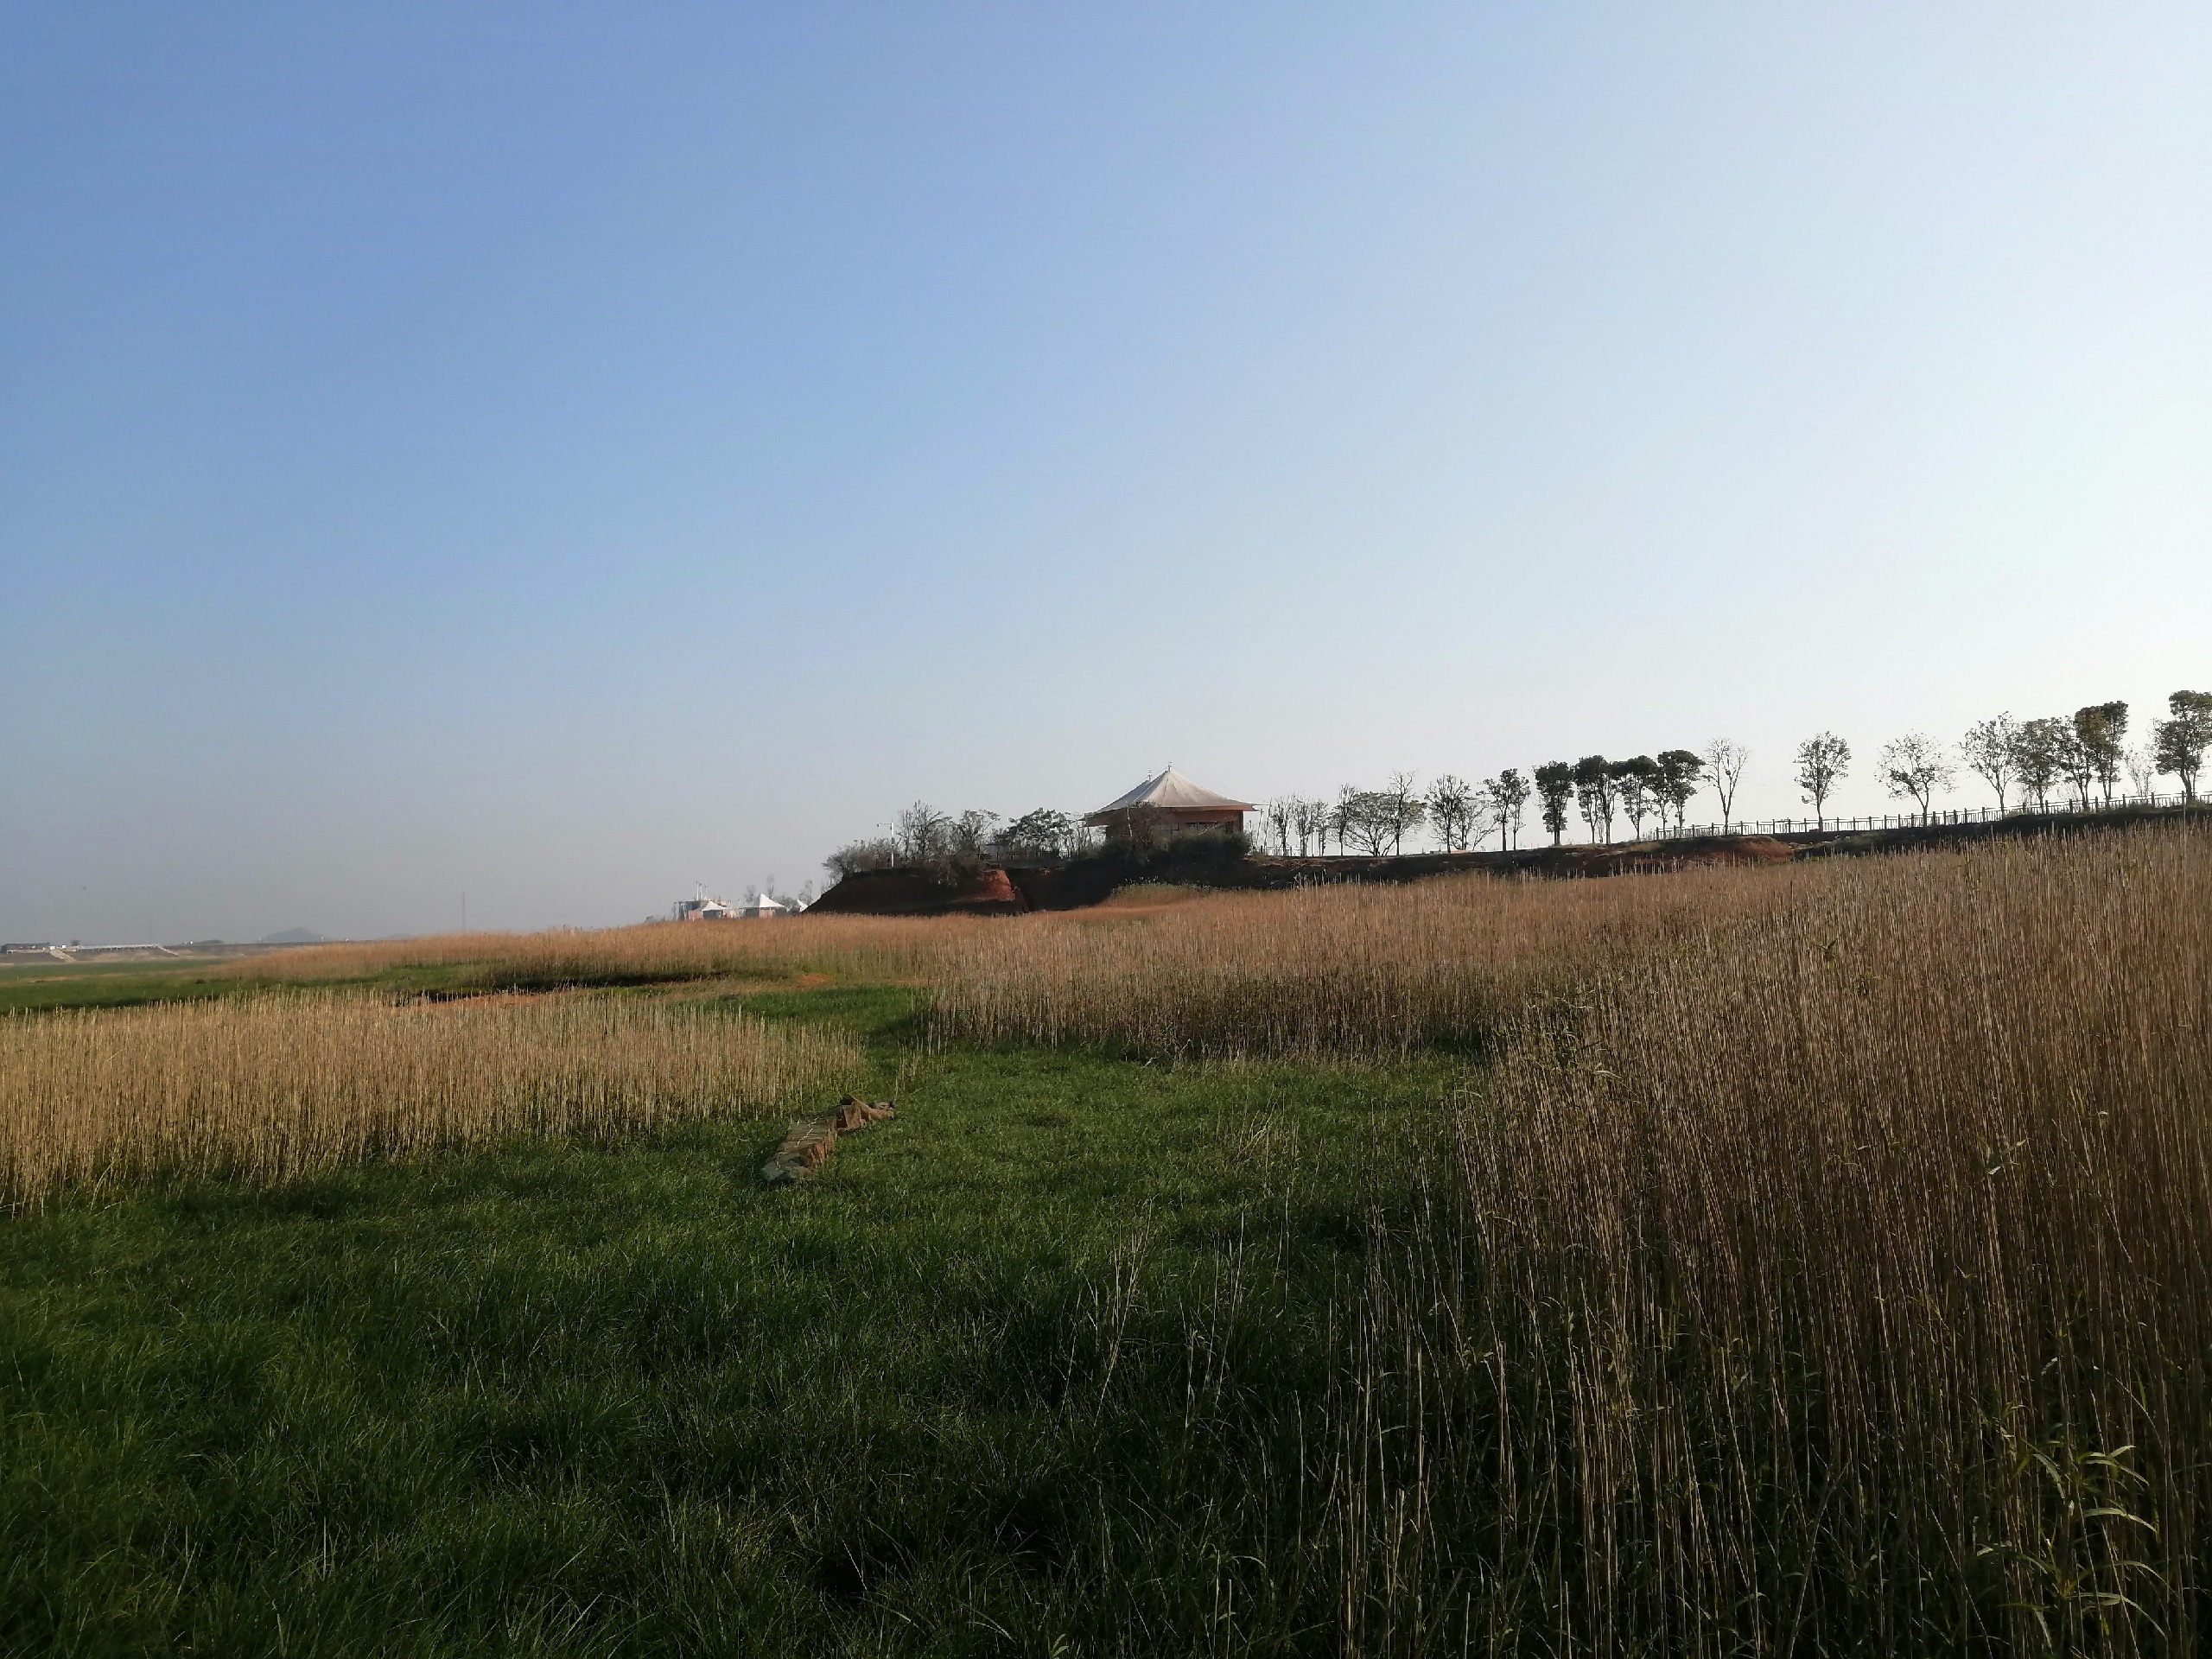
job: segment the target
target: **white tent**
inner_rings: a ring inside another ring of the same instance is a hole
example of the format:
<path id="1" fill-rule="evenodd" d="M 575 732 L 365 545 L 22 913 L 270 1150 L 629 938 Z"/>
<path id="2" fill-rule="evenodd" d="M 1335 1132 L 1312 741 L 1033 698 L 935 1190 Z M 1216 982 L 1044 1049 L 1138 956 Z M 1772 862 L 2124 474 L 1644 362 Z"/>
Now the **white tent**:
<path id="1" fill-rule="evenodd" d="M 697 897 L 678 901 L 671 912 L 673 918 L 679 921 L 726 919 L 737 913 L 722 900 L 706 895 L 702 890 Z"/>

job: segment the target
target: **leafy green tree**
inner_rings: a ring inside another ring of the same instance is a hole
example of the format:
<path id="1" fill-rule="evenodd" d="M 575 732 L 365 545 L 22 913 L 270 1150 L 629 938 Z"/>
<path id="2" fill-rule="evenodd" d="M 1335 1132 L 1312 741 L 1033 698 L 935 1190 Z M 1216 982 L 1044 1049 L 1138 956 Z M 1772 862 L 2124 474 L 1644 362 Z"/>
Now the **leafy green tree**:
<path id="1" fill-rule="evenodd" d="M 1824 732 L 1799 744 L 1796 754 L 1797 767 L 1795 781 L 1803 792 L 1804 801 L 1815 806 L 1816 827 L 1824 828 L 1824 804 L 1836 784 L 1847 772 L 1853 755 L 1848 742 L 1832 732 Z"/>
<path id="2" fill-rule="evenodd" d="M 1077 827 L 1068 814 L 1053 809 L 1037 809 L 1014 820 L 997 834 L 995 843 L 1002 856 L 1055 859 L 1066 855 L 1077 841 Z"/>
<path id="3" fill-rule="evenodd" d="M 2177 690 L 2169 696 L 2170 718 L 2155 722 L 2152 749 L 2154 763 L 2159 772 L 2175 774 L 2182 782 L 2185 802 L 2195 804 L 2196 783 L 2208 749 L 2212 749 L 2212 692 Z"/>
<path id="4" fill-rule="evenodd" d="M 2077 746 L 2090 775 L 2101 790 L 2102 804 L 2109 808 L 2126 762 L 2126 736 L 2128 726 L 2128 705 L 2122 700 L 2078 709 L 2073 721 Z"/>
<path id="5" fill-rule="evenodd" d="M 1574 794 L 1574 768 L 1567 762 L 1553 762 L 1535 767 L 1533 774 L 1535 788 L 1539 799 L 1541 823 L 1551 834 L 1554 846 L 1559 844 L 1567 828 L 1569 804 Z"/>
<path id="6" fill-rule="evenodd" d="M 1630 822 L 1636 839 L 1642 840 L 1643 820 L 1654 811 L 1662 810 L 1662 798 L 1659 788 L 1662 774 L 1657 762 L 1650 755 L 1639 755 L 1613 764 L 1611 768 L 1617 799 Z"/>
<path id="7" fill-rule="evenodd" d="M 1657 789 L 1662 809 L 1662 825 L 1667 814 L 1671 813 L 1677 832 L 1685 828 L 1688 803 L 1694 797 L 1704 773 L 1704 760 L 1695 753 L 1682 749 L 1672 749 L 1662 752 L 1656 759 L 1660 772 Z"/>
<path id="8" fill-rule="evenodd" d="M 2059 720 L 2056 745 L 2060 775 L 2072 790 L 2076 805 L 2084 811 L 2089 808 L 2095 784 L 2096 768 L 2091 753 L 2081 736 L 2076 722 L 2070 719 Z"/>
<path id="9" fill-rule="evenodd" d="M 2028 720 L 2020 725 L 2013 753 L 2013 771 L 2022 790 L 2023 804 L 2032 798 L 2038 811 L 2048 811 L 2050 791 L 2063 776 L 2068 751 L 2073 741 L 2070 722 L 2055 716 Z"/>
<path id="10" fill-rule="evenodd" d="M 1601 754 L 1586 756 L 1574 765 L 1573 778 L 1578 810 L 1588 829 L 1592 841 L 1610 842 L 1618 803 L 1612 764 Z"/>
<path id="11" fill-rule="evenodd" d="M 1999 812 L 2008 808 L 2008 786 L 2017 775 L 2021 727 L 2006 711 L 1970 726 L 1960 746 L 1960 753 L 1969 769 L 1988 782 L 1997 795 Z"/>
<path id="12" fill-rule="evenodd" d="M 1517 844 L 1517 837 L 1522 824 L 1524 807 L 1531 794 L 1529 782 L 1516 768 L 1506 768 L 1485 783 L 1481 791 L 1486 812 L 1501 836 L 1501 851 Z"/>
<path id="13" fill-rule="evenodd" d="M 1878 772 L 1888 792 L 1895 798 L 1913 799 L 1923 818 L 1931 811 L 1933 793 L 1949 786 L 1956 772 L 1942 746 L 1923 733 L 1910 733 L 1885 744 L 1878 759 Z"/>

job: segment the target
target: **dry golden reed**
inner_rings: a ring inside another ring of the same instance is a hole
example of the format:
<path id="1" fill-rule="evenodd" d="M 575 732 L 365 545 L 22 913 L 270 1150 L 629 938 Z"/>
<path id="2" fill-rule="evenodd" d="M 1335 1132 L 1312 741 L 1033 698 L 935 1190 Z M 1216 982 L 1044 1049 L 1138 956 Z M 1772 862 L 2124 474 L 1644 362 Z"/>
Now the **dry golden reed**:
<path id="1" fill-rule="evenodd" d="M 1702 927 L 1765 902 L 1760 872 L 1724 870 L 1606 881 L 1503 880 L 1480 874 L 1454 875 L 1404 887 L 1332 885 L 1285 893 L 1224 893 L 1148 912 L 1021 918 L 1021 925 L 971 931 L 944 944 L 934 1018 L 949 1038 L 1105 1045 L 1147 1054 L 1198 1057 L 1399 1058 L 1427 1046 L 1478 1043 L 1532 1001 L 1565 991 L 1609 963 L 1668 948 Z"/>
<path id="2" fill-rule="evenodd" d="M 811 973 L 887 983 L 924 978 L 962 934 L 995 925 L 981 919 L 810 916 L 782 920 L 647 924 L 596 931 L 559 929 L 526 934 L 479 932 L 304 947 L 244 957 L 216 971 L 227 977 L 306 982 L 359 978 L 408 968 L 451 968 L 462 984 L 489 987 L 632 984 L 721 977 L 785 979 Z"/>
<path id="3" fill-rule="evenodd" d="M 660 923 L 594 931 L 459 935 L 306 948 L 243 959 L 220 971 L 243 978 L 315 982 L 410 969 L 445 969 L 454 982 L 483 987 L 603 985 L 723 977 L 782 982 L 808 976 L 931 986 L 933 1029 L 944 1040 L 1102 1044 L 1142 1053 L 1185 1057 L 1399 1057 L 1424 1046 L 1477 1040 L 1533 999 L 1574 984 L 1608 960 L 1657 947 L 1762 899 L 1756 874 L 1716 870 L 1651 880 L 1569 882 L 1498 880 L 1474 874 L 1396 887 L 1334 885 L 1275 893 L 1137 888 L 1094 909 L 1009 918 L 815 916 L 772 922 Z"/>
<path id="4" fill-rule="evenodd" d="M 2212 1639 L 2204 1557 L 2212 1493 L 2212 834 L 2169 826 L 1951 852 L 1559 883 L 1455 876 L 1413 887 L 1225 893 L 989 921 L 832 918 L 329 947 L 240 965 L 308 980 L 442 964 L 482 985 L 821 974 L 927 982 L 944 1039 L 1103 1044 L 1154 1055 L 1391 1058 L 1438 1045 L 1484 1046 L 1494 1062 L 1458 1110 L 1450 1187 L 1409 1224 L 1380 1231 L 1347 1319 L 1313 1478 L 1343 1569 L 1333 1644 L 1357 1653 L 2196 1652 Z M 759 1104 L 836 1071 L 849 1051 L 644 1005 L 564 997 L 429 1009 L 313 999 L 19 1020 L 0 1027 L 12 1187 L 180 1164 L 276 1174 L 386 1148 Z M 579 1022 L 557 1040 L 530 1020 Z"/>
<path id="5" fill-rule="evenodd" d="M 603 1131 L 729 1112 L 762 1112 L 840 1087 L 856 1071 L 858 1048 L 840 1036 L 661 1003 L 608 996 L 480 997 L 437 1004 L 326 993 L 293 993 L 130 1009 L 24 1014 L 0 1020 L 0 1193 L 12 1206 L 34 1203 L 61 1184 L 92 1185 L 170 1173 L 212 1173 L 273 1181 L 351 1161 L 517 1136 Z"/>
<path id="6" fill-rule="evenodd" d="M 2202 1652 L 2212 1451 L 2212 838 L 2169 830 L 1822 866 L 1757 877 L 1767 905 L 1594 977 L 1580 995 L 1529 1015 L 1463 1122 L 1459 1204 L 1368 1290 L 1363 1386 L 1395 1396 L 1389 1440 L 1346 1452 L 1364 1514 L 1476 1511 L 1453 1567 L 1471 1587 L 1461 1640 L 1491 1649 L 1569 1652 Z M 1403 1623 L 1370 1562 L 1354 1602 Z"/>

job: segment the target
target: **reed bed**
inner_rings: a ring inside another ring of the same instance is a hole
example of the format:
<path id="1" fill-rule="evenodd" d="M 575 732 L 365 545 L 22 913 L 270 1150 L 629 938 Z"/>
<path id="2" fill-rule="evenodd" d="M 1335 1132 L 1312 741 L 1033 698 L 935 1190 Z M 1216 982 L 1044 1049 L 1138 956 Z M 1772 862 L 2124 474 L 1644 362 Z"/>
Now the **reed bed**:
<path id="1" fill-rule="evenodd" d="M 933 1019 L 948 1039 L 1101 1045 L 1147 1055 L 1197 1058 L 1399 1058 L 1427 1046 L 1480 1045 L 1531 1004 L 1568 993 L 1608 965 L 1667 950 L 1697 932 L 1772 903 L 1772 878 L 1765 872 L 1727 869 L 1607 881 L 1503 880 L 1483 874 L 1451 875 L 1407 887 L 1326 886 L 1287 893 L 1221 893 L 1149 911 L 1028 918 L 1057 925 L 984 928 L 944 943 Z"/>
<path id="2" fill-rule="evenodd" d="M 1336 1487 L 1347 1542 L 1346 1631 L 1363 1651 L 1405 1650 L 1443 1636 L 1492 1651 L 2190 1653 L 2212 1637 L 2203 1557 L 2212 1487 L 2212 840 L 2152 832 L 1793 871 L 1772 909 L 1599 976 L 1575 1000 L 1531 1013 L 1461 1122 L 1458 1203 L 1440 1205 L 1366 1287 Z"/>
<path id="3" fill-rule="evenodd" d="M 452 968 L 460 984 L 499 988 L 637 984 L 721 977 L 788 978 L 812 972 L 883 983 L 925 978 L 962 936 L 1003 924 L 969 918 L 920 918 L 825 916 L 765 922 L 654 923 L 602 930 L 556 929 L 531 933 L 474 932 L 302 947 L 240 958 L 215 970 L 220 976 L 303 983 L 364 978 L 408 969 Z"/>
<path id="4" fill-rule="evenodd" d="M 437 1004 L 309 991 L 121 1010 L 64 1012 L 0 1019 L 0 1199 L 13 1208 L 35 1205 L 58 1188 L 200 1173 L 275 1182 L 357 1160 L 521 1136 L 609 1132 L 725 1113 L 768 1112 L 804 1095 L 824 1095 L 856 1073 L 860 1051 L 849 1039 L 820 1031 L 769 1027 L 753 1019 L 604 996 L 480 997 Z"/>

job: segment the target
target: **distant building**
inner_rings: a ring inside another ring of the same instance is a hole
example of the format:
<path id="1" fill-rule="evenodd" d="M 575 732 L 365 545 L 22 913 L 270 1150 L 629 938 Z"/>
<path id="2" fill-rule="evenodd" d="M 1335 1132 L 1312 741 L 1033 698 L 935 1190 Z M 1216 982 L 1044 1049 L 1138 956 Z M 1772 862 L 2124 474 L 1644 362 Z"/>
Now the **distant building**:
<path id="1" fill-rule="evenodd" d="M 755 919 L 766 919 L 795 913 L 797 907 L 783 904 L 764 891 L 747 902 L 737 912 L 741 918 Z"/>
<path id="2" fill-rule="evenodd" d="M 738 913 L 735 909 L 719 899 L 708 896 L 703 892 L 696 897 L 678 901 L 672 908 L 671 919 L 677 921 L 696 921 L 734 918 Z"/>
<path id="3" fill-rule="evenodd" d="M 1172 766 L 1103 808 L 1086 816 L 1084 823 L 1103 828 L 1109 839 L 1128 839 L 1155 829 L 1172 832 L 1215 827 L 1243 828 L 1243 814 L 1255 810 L 1254 804 L 1233 799 L 1205 788 Z"/>

